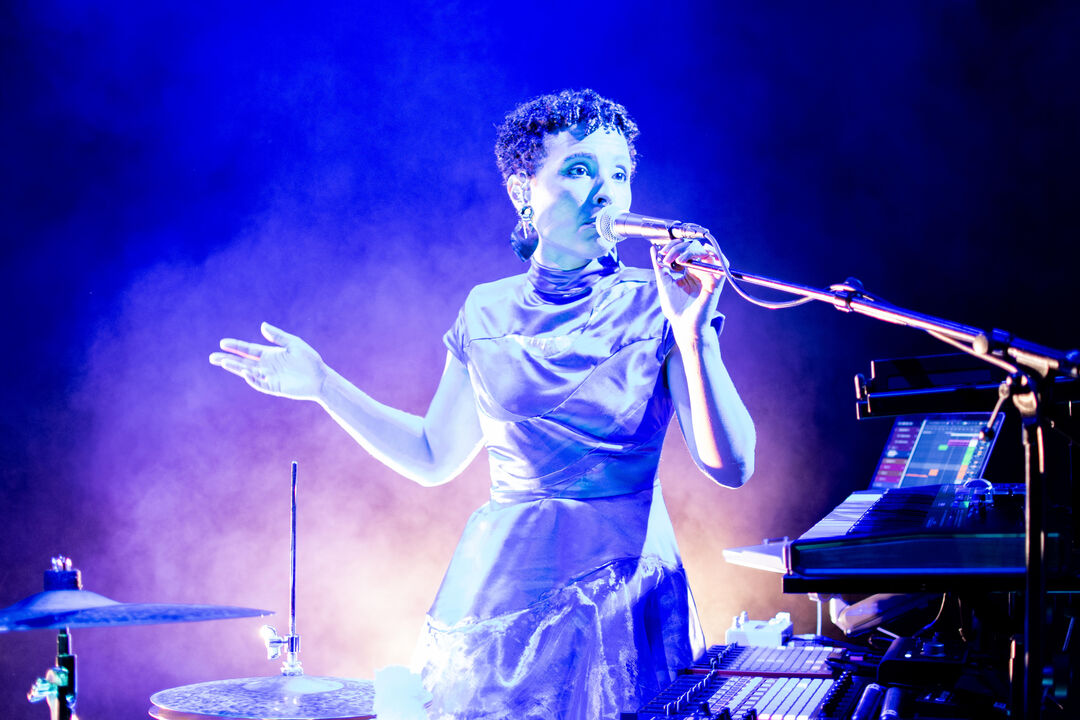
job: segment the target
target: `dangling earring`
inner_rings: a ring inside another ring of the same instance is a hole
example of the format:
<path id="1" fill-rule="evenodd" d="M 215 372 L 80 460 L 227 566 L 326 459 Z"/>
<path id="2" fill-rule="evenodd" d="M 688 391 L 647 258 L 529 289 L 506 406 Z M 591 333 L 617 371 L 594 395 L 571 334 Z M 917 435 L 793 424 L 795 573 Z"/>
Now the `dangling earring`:
<path id="1" fill-rule="evenodd" d="M 538 245 L 539 236 L 533 223 L 534 210 L 530 204 L 529 190 L 526 176 L 522 173 L 523 203 L 518 210 L 519 220 L 511 234 L 510 239 L 511 246 L 518 258 L 524 261 L 528 261 Z"/>
<path id="2" fill-rule="evenodd" d="M 517 256 L 523 261 L 528 261 L 538 245 L 538 235 L 532 221 L 533 211 L 531 205 L 524 205 L 519 211 L 519 220 L 511 234 L 510 239 L 511 246 Z"/>

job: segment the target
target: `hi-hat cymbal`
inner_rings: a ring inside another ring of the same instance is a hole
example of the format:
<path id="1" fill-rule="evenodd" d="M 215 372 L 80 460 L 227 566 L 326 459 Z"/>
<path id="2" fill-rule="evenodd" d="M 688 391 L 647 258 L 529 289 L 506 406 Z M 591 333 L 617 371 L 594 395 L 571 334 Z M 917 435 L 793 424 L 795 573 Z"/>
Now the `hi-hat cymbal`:
<path id="1" fill-rule="evenodd" d="M 230 606 L 148 603 L 121 603 L 89 591 L 74 589 L 44 591 L 28 597 L 0 611 L 0 632 L 46 629 L 98 627 L 190 622 L 269 615 L 272 611 Z"/>
<path id="2" fill-rule="evenodd" d="M 374 689 L 372 681 L 313 676 L 274 676 L 215 681 L 184 686 L 158 692 L 149 698 L 154 705 L 149 714 L 159 720 L 203 720 L 209 718 L 234 718 L 268 720 L 361 720 L 374 717 Z"/>

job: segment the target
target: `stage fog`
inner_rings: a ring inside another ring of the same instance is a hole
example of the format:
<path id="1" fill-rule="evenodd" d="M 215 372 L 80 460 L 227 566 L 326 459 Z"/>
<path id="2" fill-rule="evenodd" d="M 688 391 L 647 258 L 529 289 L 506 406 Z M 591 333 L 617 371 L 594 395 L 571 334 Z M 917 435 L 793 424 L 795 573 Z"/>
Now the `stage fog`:
<path id="1" fill-rule="evenodd" d="M 4 335 L 2 607 L 39 590 L 51 555 L 71 555 L 88 589 L 125 602 L 210 603 L 272 609 L 276 618 L 74 631 L 82 719 L 142 717 L 153 692 L 191 682 L 276 674 L 256 632 L 267 620 L 285 632 L 289 599 L 289 463 L 299 464 L 298 621 L 304 669 L 314 675 L 371 678 L 379 666 L 408 663 L 421 623 L 469 513 L 488 499 L 484 454 L 451 484 L 425 490 L 374 461 L 316 406 L 260 395 L 206 361 L 222 336 L 256 340 L 262 320 L 304 337 L 330 365 L 382 402 L 422 414 L 444 366 L 443 337 L 472 285 L 524 271 L 507 242 L 515 217 L 493 159 L 494 127 L 518 101 L 565 87 L 592 87 L 626 105 L 641 127 L 633 209 L 709 226 L 735 268 L 820 288 L 852 276 L 898 305 L 979 327 L 999 327 L 1062 350 L 1080 345 L 1072 279 L 1077 259 L 1078 8 L 1052 2 L 1010 12 L 1000 3 L 742 7 L 732 3 L 632 4 L 609 14 L 597 6 L 466 3 L 231 5 L 220 11 L 47 1 L 9 8 L 4 36 Z M 726 289 L 721 351 L 758 427 L 758 469 L 749 484 L 735 492 L 713 485 L 694 468 L 678 430 L 670 432 L 659 471 L 708 641 L 716 644 L 740 610 L 759 620 L 789 610 L 800 633 L 814 632 L 814 605 L 806 596 L 782 594 L 779 576 L 726 564 L 722 549 L 801 533 L 869 479 L 890 423 L 855 420 L 852 376 L 879 358 L 949 351 L 922 334 L 817 305 L 772 312 L 750 306 Z M 8 718 L 45 717 L 24 695 L 54 661 L 54 632 L 0 634 L 0 714 Z M 647 247 L 627 241 L 619 253 L 630 264 L 646 265 Z"/>

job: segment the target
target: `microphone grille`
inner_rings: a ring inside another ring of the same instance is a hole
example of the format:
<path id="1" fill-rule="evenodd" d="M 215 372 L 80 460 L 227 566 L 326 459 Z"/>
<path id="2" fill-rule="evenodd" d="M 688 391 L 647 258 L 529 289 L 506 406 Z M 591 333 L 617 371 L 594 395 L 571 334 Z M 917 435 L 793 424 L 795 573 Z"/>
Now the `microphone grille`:
<path id="1" fill-rule="evenodd" d="M 605 241 L 611 243 L 617 243 L 625 239 L 617 234 L 614 229 L 614 222 L 619 213 L 613 206 L 608 205 L 601 209 L 595 220 L 596 229 L 601 238 Z"/>

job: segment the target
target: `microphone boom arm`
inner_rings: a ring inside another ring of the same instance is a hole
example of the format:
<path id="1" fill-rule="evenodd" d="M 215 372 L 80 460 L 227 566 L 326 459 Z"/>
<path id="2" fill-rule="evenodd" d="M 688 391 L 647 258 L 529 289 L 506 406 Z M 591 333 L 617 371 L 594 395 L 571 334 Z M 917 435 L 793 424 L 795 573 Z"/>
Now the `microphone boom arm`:
<path id="1" fill-rule="evenodd" d="M 853 312 L 894 324 L 912 327 L 968 345 L 971 354 L 989 359 L 998 353 L 1006 355 L 1018 364 L 1031 369 L 1043 376 L 1055 373 L 1074 378 L 1080 378 L 1080 354 L 1076 350 L 1064 352 L 1014 337 L 1009 333 L 998 329 L 988 331 L 905 309 L 866 295 L 859 281 L 852 278 L 823 290 L 757 275 L 742 272 L 704 261 L 692 260 L 678 265 L 698 269 L 720 277 L 729 277 L 734 281 L 747 283 L 829 304 L 843 312 Z"/>

